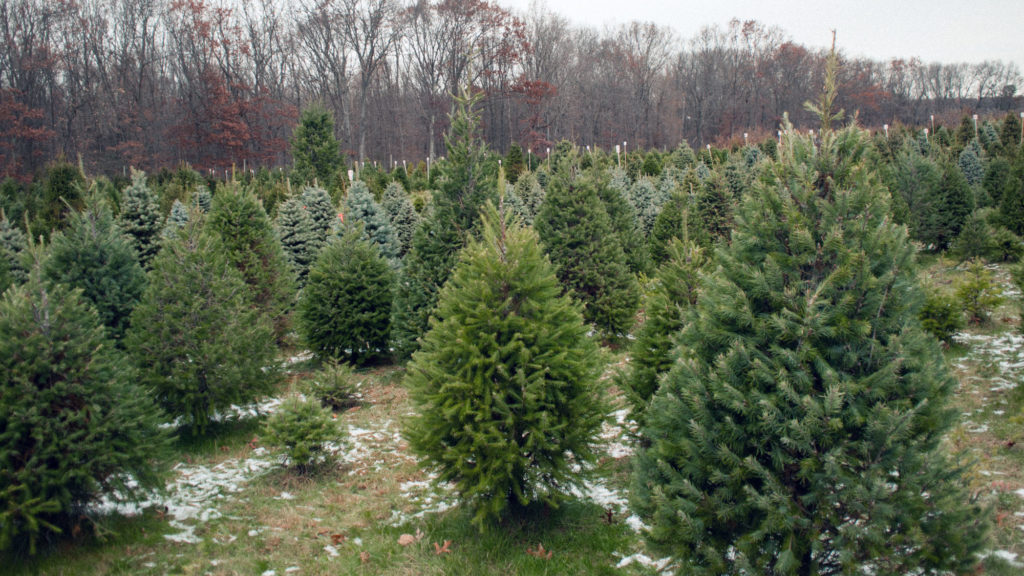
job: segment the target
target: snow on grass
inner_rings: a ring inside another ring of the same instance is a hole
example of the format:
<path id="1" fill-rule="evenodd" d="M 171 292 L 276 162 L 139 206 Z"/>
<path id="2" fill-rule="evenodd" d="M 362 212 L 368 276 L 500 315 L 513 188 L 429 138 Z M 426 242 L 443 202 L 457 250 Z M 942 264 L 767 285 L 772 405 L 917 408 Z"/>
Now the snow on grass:
<path id="1" fill-rule="evenodd" d="M 636 563 L 646 567 L 654 568 L 656 572 L 660 573 L 666 570 L 671 563 L 672 559 L 668 557 L 657 560 L 655 560 L 642 553 L 638 553 L 624 557 L 617 563 L 616 568 L 625 568 L 631 564 Z"/>
<path id="2" fill-rule="evenodd" d="M 629 409 L 620 409 L 612 414 L 613 422 L 605 421 L 602 425 L 600 438 L 609 456 L 615 459 L 630 457 L 634 452 L 633 440 L 627 432 L 635 432 L 636 423 L 628 419 Z"/>

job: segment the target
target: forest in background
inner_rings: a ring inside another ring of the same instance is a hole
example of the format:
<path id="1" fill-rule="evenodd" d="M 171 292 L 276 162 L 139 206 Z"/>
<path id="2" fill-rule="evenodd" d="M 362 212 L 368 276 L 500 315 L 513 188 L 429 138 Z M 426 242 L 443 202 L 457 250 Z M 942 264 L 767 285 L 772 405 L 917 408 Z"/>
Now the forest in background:
<path id="1" fill-rule="evenodd" d="M 315 104 L 325 107 L 336 118 L 335 134 L 346 157 L 392 166 L 407 161 L 416 163 L 442 155 L 454 88 L 468 83 L 483 95 L 480 108 L 484 140 L 496 151 L 506 153 L 513 142 L 539 156 L 563 139 L 582 146 L 673 149 L 684 139 L 696 146 L 742 144 L 746 133 L 755 141 L 774 135 L 786 111 L 797 129 L 816 125 L 801 103 L 821 88 L 827 51 L 794 43 L 783 29 L 748 20 L 709 25 L 689 39 L 657 23 L 633 22 L 602 30 L 572 25 L 566 17 L 540 8 L 523 15 L 481 0 L 239 0 L 5 0 L 0 7 L 0 176 L 29 182 L 50 160 L 63 156 L 91 173 L 126 176 L 130 166 L 150 171 L 186 164 L 204 173 L 290 165 L 289 141 L 301 110 Z M 843 57 L 838 106 L 854 113 L 864 126 L 955 124 L 963 113 L 1001 116 L 1020 107 L 1020 71 L 1013 62 L 928 63 L 912 58 L 883 61 Z"/>

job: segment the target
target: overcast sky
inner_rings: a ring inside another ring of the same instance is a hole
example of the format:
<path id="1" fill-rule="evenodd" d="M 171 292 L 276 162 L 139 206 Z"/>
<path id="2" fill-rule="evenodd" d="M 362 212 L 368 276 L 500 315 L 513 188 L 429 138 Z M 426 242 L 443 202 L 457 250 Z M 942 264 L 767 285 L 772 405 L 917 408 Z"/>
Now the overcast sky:
<path id="1" fill-rule="evenodd" d="M 692 37 L 702 26 L 713 24 L 724 25 L 734 17 L 779 26 L 795 41 L 809 47 L 827 47 L 831 40 L 830 29 L 837 29 L 837 45 L 848 56 L 866 56 L 880 61 L 896 57 L 918 57 L 926 62 L 978 62 L 989 59 L 1013 62 L 1024 69 L 1024 0 L 635 0 L 534 0 L 573 22 L 599 28 L 635 20 L 668 25 L 684 38 Z M 497 0 L 497 4 L 525 12 L 532 0 Z"/>

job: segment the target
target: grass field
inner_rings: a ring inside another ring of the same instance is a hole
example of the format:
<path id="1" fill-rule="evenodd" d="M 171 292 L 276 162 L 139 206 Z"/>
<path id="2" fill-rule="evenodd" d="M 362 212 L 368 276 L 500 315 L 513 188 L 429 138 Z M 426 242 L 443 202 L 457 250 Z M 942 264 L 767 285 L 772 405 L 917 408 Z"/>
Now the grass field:
<path id="1" fill-rule="evenodd" d="M 670 569 L 668 559 L 648 558 L 626 504 L 631 447 L 622 405 L 605 426 L 603 437 L 607 451 L 580 497 L 558 509 L 537 509 L 481 535 L 447 490 L 434 486 L 409 451 L 401 436 L 402 422 L 413 410 L 401 382 L 404 371 L 393 366 L 360 373 L 363 404 L 337 416 L 346 435 L 337 442 L 340 465 L 300 478 L 280 468 L 274 448 L 261 443 L 259 413 L 272 411 L 279 398 L 300 390 L 312 367 L 306 359 L 291 364 L 288 385 L 259 406 L 240 410 L 237 418 L 217 425 L 202 439 L 178 439 L 167 492 L 142 506 L 83 517 L 81 532 L 51 545 L 32 558 L 12 553 L 0 559 L 0 572 L 18 574 L 88 575 L 111 574 L 264 575 L 374 574 L 397 575 L 450 574 L 653 574 Z M 968 328 L 945 353 L 960 382 L 954 401 L 961 418 L 947 443 L 971 464 L 971 488 L 992 506 L 994 530 L 982 574 L 1007 575 L 1024 572 L 1024 390 L 1016 389 L 1024 374 L 1024 336 L 1019 329 L 1018 294 L 1011 294 L 987 326 Z M 928 267 L 937 282 L 954 282 L 960 272 L 942 260 Z M 625 355 L 609 352 L 609 374 Z M 997 270 L 997 278 L 1009 287 L 1005 270 Z"/>

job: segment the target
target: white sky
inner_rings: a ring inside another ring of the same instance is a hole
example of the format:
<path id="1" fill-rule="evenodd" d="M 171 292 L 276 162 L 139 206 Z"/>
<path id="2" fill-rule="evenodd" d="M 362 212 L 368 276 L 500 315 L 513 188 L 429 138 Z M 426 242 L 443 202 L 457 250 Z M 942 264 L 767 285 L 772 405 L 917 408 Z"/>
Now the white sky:
<path id="1" fill-rule="evenodd" d="M 572 22 L 598 28 L 638 20 L 668 25 L 682 38 L 689 39 L 703 26 L 713 24 L 726 25 L 733 17 L 779 26 L 796 42 L 809 47 L 827 47 L 831 41 L 830 29 L 837 29 L 837 45 L 848 57 L 866 56 L 877 60 L 917 57 L 926 62 L 975 62 L 996 59 L 1015 63 L 1024 70 L 1024 0 L 654 0 L 535 0 L 552 12 L 563 15 Z M 500 6 L 526 12 L 532 0 L 495 0 Z"/>

